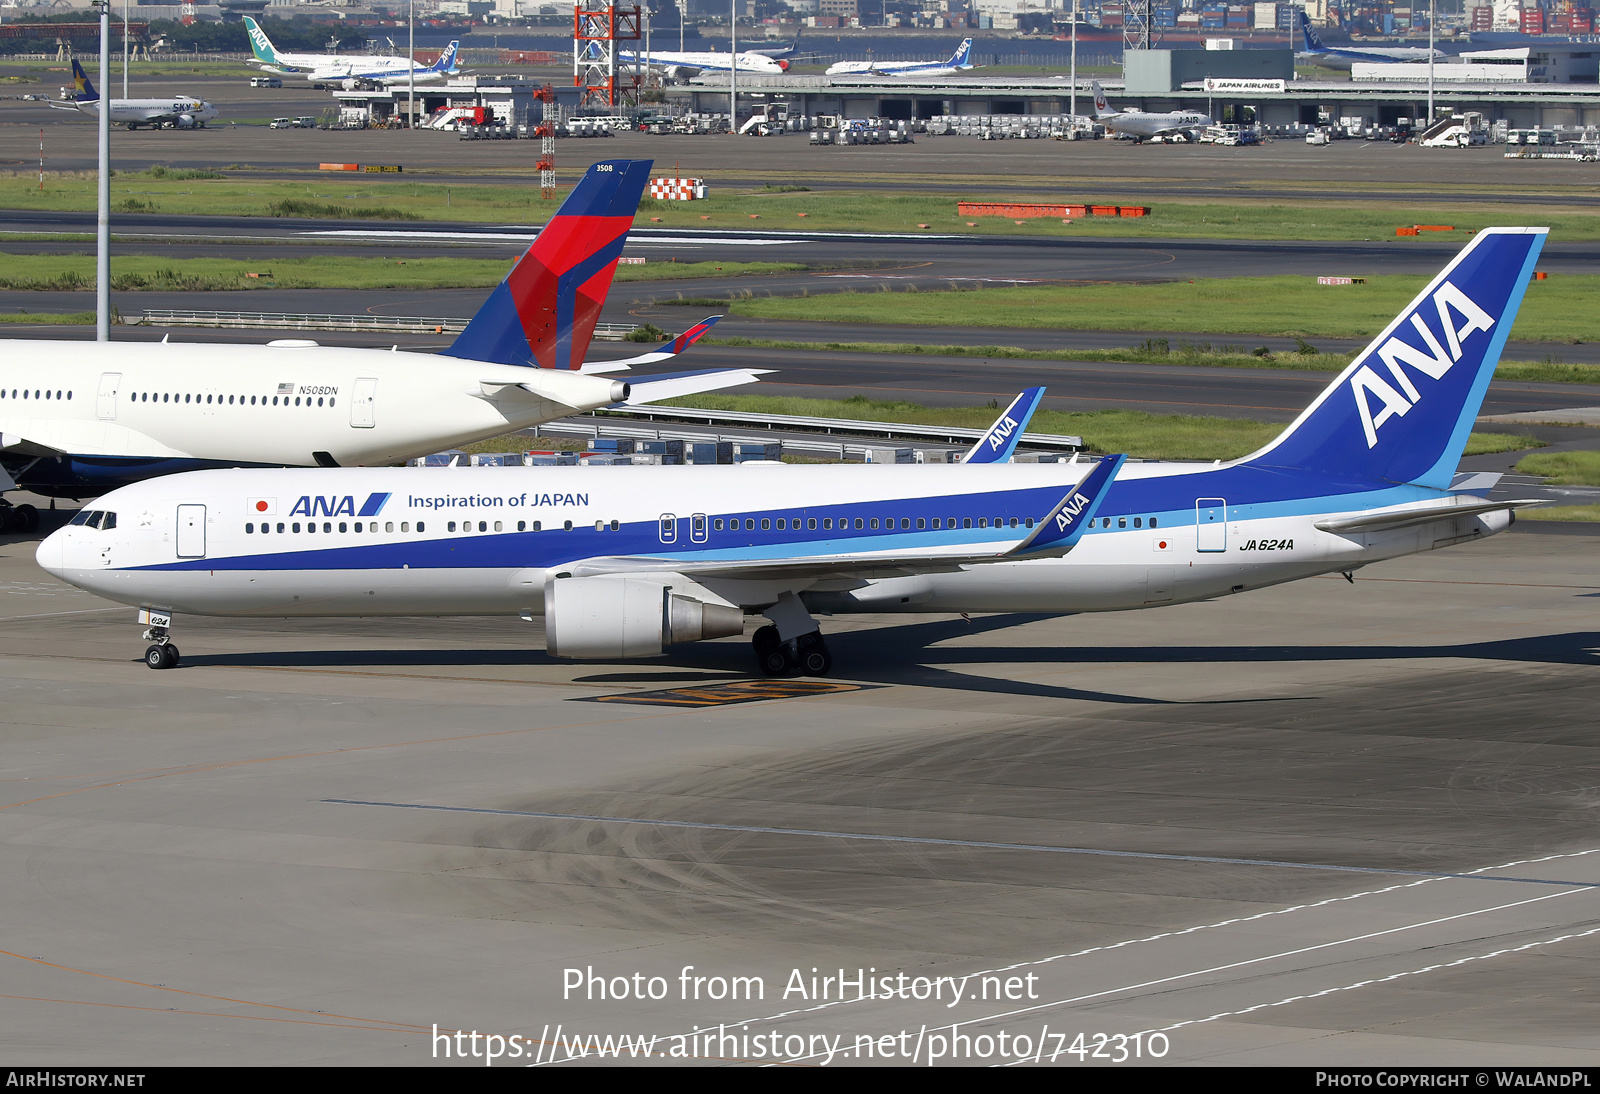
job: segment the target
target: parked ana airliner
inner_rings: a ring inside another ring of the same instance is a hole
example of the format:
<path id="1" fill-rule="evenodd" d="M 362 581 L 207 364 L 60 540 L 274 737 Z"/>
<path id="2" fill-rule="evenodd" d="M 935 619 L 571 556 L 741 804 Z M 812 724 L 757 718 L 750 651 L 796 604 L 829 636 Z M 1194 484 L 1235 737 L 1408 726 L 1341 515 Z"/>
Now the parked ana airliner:
<path id="1" fill-rule="evenodd" d="M 218 112 L 211 104 L 188 95 L 176 95 L 166 98 L 110 99 L 110 123 L 134 130 L 140 127 L 188 129 L 205 126 L 206 121 L 216 117 Z M 73 97 L 65 101 L 52 101 L 48 105 L 55 109 L 75 111 L 93 116 L 98 114 L 101 97 L 79 62 L 75 58 L 71 63 L 74 80 Z"/>
<path id="2" fill-rule="evenodd" d="M 630 65 L 639 64 L 650 70 L 657 71 L 670 80 L 685 80 L 706 72 L 725 73 L 736 66 L 738 73 L 753 75 L 780 75 L 788 69 L 790 63 L 758 52 L 742 51 L 737 54 L 710 51 L 694 52 L 672 52 L 653 50 L 647 53 L 618 52 L 619 62 Z M 598 61 L 601 57 L 598 43 L 591 42 L 587 49 L 586 59 Z"/>
<path id="3" fill-rule="evenodd" d="M 1130 136 L 1137 142 L 1160 136 L 1178 136 L 1189 137 L 1194 131 L 1212 125 L 1212 119 L 1205 114 L 1189 111 L 1157 113 L 1130 110 L 1120 111 L 1111 109 L 1098 80 L 1092 82 L 1095 120 L 1112 133 Z"/>
<path id="4" fill-rule="evenodd" d="M 311 340 L 285 339 L 261 345 L 7 340 L 0 364 L 0 462 L 16 484 L 50 496 L 84 498 L 142 478 L 212 465 L 386 465 L 624 400 L 641 402 L 751 382 L 759 372 L 743 369 L 652 376 L 631 385 L 599 374 L 670 359 L 702 336 L 715 319 L 699 324 L 666 347 L 626 361 L 584 364 L 584 359 L 650 169 L 651 161 L 610 161 L 594 165 L 452 345 L 442 355 L 320 346 Z"/>
<path id="5" fill-rule="evenodd" d="M 440 80 L 459 71 L 456 63 L 459 41 L 452 41 L 433 65 L 422 65 L 407 57 L 389 55 L 339 54 L 312 54 L 284 52 L 276 49 L 263 29 L 247 15 L 244 20 L 256 67 L 280 75 L 302 75 L 312 82 L 363 82 L 390 85 Z"/>
<path id="6" fill-rule="evenodd" d="M 1459 460 L 1545 238 L 1546 228 L 1484 229 L 1278 438 L 1250 456 L 1224 463 L 971 464 L 952 467 L 750 465 L 709 467 L 255 470 L 204 471 L 137 484 L 109 494 L 40 544 L 36 558 L 49 573 L 89 591 L 144 610 L 151 667 L 170 667 L 172 613 L 277 617 L 542 613 L 548 650 L 553 656 L 602 659 L 655 656 L 668 644 L 740 634 L 748 613 L 769 618 L 752 639 L 766 673 L 826 673 L 832 661 L 812 613 L 1109 611 L 1204 600 L 1478 539 L 1507 528 L 1518 504 L 1451 488 Z"/>
<path id="7" fill-rule="evenodd" d="M 1386 63 L 1444 61 L 1449 57 L 1442 51 L 1425 47 L 1327 47 L 1320 39 L 1303 10 L 1298 10 L 1297 15 L 1305 46 L 1304 51 L 1296 55 L 1296 61 L 1338 71 L 1350 71 L 1354 63 Z"/>
<path id="8" fill-rule="evenodd" d="M 824 74 L 829 76 L 852 75 L 879 75 L 903 77 L 947 75 L 970 70 L 974 67 L 970 62 L 972 39 L 964 39 L 952 56 L 946 61 L 935 60 L 900 62 L 877 61 L 855 62 L 838 62 L 829 67 Z"/>

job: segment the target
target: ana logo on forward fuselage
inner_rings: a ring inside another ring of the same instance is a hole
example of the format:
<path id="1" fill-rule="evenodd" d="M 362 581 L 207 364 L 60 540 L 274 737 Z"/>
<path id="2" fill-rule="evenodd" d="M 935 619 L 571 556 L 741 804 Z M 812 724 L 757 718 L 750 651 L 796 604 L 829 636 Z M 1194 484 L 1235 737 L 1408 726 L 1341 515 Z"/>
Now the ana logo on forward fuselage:
<path id="1" fill-rule="evenodd" d="M 301 496 L 291 509 L 290 516 L 316 517 L 321 516 L 333 516 L 369 517 L 378 515 L 389 497 L 389 493 L 374 493 L 369 495 L 358 511 L 355 506 L 353 496 Z"/>
<path id="2" fill-rule="evenodd" d="M 1417 310 L 1410 315 L 1410 323 L 1426 347 L 1426 351 L 1403 341 L 1396 335 L 1388 338 L 1377 350 L 1377 356 L 1393 378 L 1393 385 L 1381 376 L 1368 364 L 1364 364 L 1350 377 L 1350 388 L 1360 415 L 1368 448 L 1376 447 L 1378 430 L 1392 417 L 1403 416 L 1422 399 L 1422 394 L 1401 366 L 1410 366 L 1432 380 L 1441 380 L 1462 356 L 1462 342 L 1474 331 L 1489 331 L 1494 325 L 1494 319 L 1453 284 L 1447 281 L 1431 296 L 1447 346 L 1441 346 L 1438 338 Z M 1452 313 L 1461 317 L 1463 324 L 1456 326 Z M 1372 397 L 1377 399 L 1378 409 L 1374 415 Z"/>

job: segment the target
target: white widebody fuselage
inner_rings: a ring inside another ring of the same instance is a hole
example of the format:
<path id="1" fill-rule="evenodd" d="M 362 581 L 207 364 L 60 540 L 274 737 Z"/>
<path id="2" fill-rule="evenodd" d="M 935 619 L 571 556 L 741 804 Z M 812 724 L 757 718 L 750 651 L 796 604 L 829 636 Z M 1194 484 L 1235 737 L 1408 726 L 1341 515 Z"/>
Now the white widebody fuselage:
<path id="1" fill-rule="evenodd" d="M 620 384 L 602 377 L 473 361 L 440 355 L 322 346 L 298 340 L 262 345 L 159 343 L 73 343 L 9 340 L 0 367 L 0 432 L 6 452 L 226 462 L 231 464 L 316 465 L 319 451 L 339 465 L 393 463 L 568 414 L 575 400 L 601 407 L 620 398 Z M 565 399 L 542 398 L 519 385 L 536 384 Z"/>
<path id="2" fill-rule="evenodd" d="M 1128 464 L 1090 529 L 1066 557 L 1006 562 L 1003 557 L 1094 464 L 1021 465 L 404 468 L 268 471 L 233 469 L 170 476 L 120 489 L 89 508 L 115 514 L 112 529 L 70 525 L 46 539 L 37 556 L 47 571 L 112 600 L 167 612 L 238 616 L 423 615 L 544 613 L 547 586 L 561 577 L 637 577 L 698 590 L 749 613 L 793 594 L 817 612 L 1110 611 L 1208 599 L 1487 536 L 1508 526 L 1507 512 L 1453 514 L 1459 497 L 1398 487 L 1388 496 L 1349 496 L 1347 513 L 1439 507 L 1438 518 L 1380 531 L 1329 531 L 1317 525 L 1341 513 L 1264 504 L 1232 508 L 1203 481 L 1212 465 Z M 1132 487 L 1134 496 L 1190 497 L 1186 507 L 1130 514 L 1115 498 Z M 994 559 L 938 564 L 939 555 Z M 1167 480 L 1157 492 L 1137 488 L 1156 478 Z"/>

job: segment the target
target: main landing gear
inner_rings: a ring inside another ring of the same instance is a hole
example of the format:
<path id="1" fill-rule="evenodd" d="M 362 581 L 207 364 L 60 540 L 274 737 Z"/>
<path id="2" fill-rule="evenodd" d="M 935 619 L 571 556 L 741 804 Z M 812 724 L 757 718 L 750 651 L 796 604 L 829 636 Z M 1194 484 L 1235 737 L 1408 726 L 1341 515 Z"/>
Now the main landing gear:
<path id="1" fill-rule="evenodd" d="M 824 676 L 832 669 L 832 659 L 819 628 L 797 596 L 787 592 L 779 601 L 763 612 L 775 624 L 758 629 L 752 637 L 752 644 L 760 671 L 770 677 L 802 675 Z"/>
<path id="2" fill-rule="evenodd" d="M 178 666 L 180 654 L 178 647 L 171 643 L 168 626 L 164 623 L 151 625 L 142 636 L 153 643 L 145 652 L 145 662 L 150 669 L 168 669 Z"/>
<path id="3" fill-rule="evenodd" d="M 769 625 L 758 629 L 753 636 L 752 643 L 760 670 L 767 676 L 776 677 L 801 675 L 824 676 L 831 670 L 832 658 L 820 631 L 814 631 L 785 642 L 780 638 L 778 627 Z"/>
<path id="4" fill-rule="evenodd" d="M 8 501 L 0 498 L 0 534 L 31 533 L 37 531 L 40 521 L 39 511 L 31 504 L 13 505 Z"/>

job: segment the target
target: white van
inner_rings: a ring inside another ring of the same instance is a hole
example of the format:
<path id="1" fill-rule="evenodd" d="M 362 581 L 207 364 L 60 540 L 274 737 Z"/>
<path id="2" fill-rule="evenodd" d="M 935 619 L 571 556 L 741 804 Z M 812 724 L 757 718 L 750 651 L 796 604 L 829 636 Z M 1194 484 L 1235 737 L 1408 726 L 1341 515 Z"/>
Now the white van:
<path id="1" fill-rule="evenodd" d="M 268 76 L 252 77 L 249 84 L 253 88 L 282 88 L 282 82 L 280 78 Z"/>

